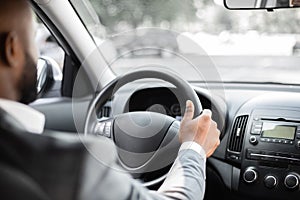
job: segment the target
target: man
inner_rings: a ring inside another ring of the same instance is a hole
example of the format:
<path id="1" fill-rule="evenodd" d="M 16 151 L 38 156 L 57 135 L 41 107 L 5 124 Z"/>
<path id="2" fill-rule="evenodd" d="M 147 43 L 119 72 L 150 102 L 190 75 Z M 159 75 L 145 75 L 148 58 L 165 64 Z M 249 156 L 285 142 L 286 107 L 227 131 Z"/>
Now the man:
<path id="1" fill-rule="evenodd" d="M 36 96 L 36 65 L 37 55 L 34 43 L 34 30 L 31 10 L 28 2 L 24 0 L 0 0 L 0 46 L 1 50 L 0 69 L 0 179 L 0 198 L 11 199 L 128 199 L 203 199 L 205 189 L 205 166 L 206 158 L 212 155 L 219 144 L 219 131 L 215 122 L 211 120 L 211 114 L 210 110 L 204 110 L 202 115 L 193 120 L 194 108 L 192 101 L 188 101 L 186 105 L 186 111 L 181 123 L 179 137 L 182 144 L 177 157 L 167 178 L 159 190 L 155 192 L 146 189 L 138 182 L 134 180 L 127 174 L 116 169 L 116 156 L 111 144 L 104 139 L 87 138 L 80 143 L 76 137 L 58 134 L 50 135 L 32 134 L 43 132 L 44 116 L 27 106 L 12 101 L 18 101 L 25 104 L 32 102 Z M 89 155 L 84 145 L 88 145 L 89 149 L 94 149 L 102 154 L 105 165 L 97 161 L 93 156 Z"/>
<path id="2" fill-rule="evenodd" d="M 290 0 L 290 6 L 293 7 L 299 7 L 300 5 L 300 0 Z"/>

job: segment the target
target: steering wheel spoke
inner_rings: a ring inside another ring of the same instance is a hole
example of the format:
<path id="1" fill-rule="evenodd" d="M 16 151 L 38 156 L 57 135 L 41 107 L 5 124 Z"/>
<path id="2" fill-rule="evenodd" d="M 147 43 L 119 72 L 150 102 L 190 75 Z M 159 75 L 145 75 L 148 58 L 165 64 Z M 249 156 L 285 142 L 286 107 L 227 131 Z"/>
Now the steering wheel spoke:
<path id="1" fill-rule="evenodd" d="M 103 120 L 103 119 L 96 122 L 94 127 L 94 131 L 93 131 L 95 135 L 100 136 L 104 136 L 108 138 L 112 138 L 112 131 L 113 123 L 114 119 L 112 118 L 108 118 Z"/>

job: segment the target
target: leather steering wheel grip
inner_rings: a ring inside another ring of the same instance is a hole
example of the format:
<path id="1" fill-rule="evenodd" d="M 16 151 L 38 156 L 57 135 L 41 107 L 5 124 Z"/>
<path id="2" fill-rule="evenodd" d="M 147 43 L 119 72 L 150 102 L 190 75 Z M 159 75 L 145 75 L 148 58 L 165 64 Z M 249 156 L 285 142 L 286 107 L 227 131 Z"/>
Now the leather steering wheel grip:
<path id="1" fill-rule="evenodd" d="M 104 88 L 102 90 L 96 97 L 93 101 L 88 111 L 87 117 L 84 130 L 85 134 L 92 132 L 91 126 L 91 122 L 96 122 L 96 117 L 95 112 L 101 108 L 108 99 L 116 93 L 116 91 L 126 84 L 137 80 L 149 78 L 159 79 L 170 83 L 176 87 L 176 91 L 174 92 L 179 102 L 182 111 L 182 115 L 184 114 L 185 102 L 190 99 L 194 104 L 195 108 L 194 114 L 194 118 L 201 114 L 202 110 L 202 106 L 200 101 L 196 93 L 189 83 L 183 79 L 173 72 L 168 70 L 162 69 L 160 71 L 156 70 L 138 70 L 130 72 L 124 75 L 117 78 L 110 83 Z"/>

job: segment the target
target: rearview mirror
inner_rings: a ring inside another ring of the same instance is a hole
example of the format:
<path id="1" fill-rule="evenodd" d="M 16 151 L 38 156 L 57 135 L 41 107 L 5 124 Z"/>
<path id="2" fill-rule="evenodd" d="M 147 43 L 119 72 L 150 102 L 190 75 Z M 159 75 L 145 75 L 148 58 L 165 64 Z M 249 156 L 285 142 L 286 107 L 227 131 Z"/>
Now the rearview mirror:
<path id="1" fill-rule="evenodd" d="M 224 0 L 224 4 L 226 8 L 235 10 L 238 9 L 264 9 L 271 10 L 281 8 L 290 8 L 299 7 L 300 5 L 300 0 Z"/>

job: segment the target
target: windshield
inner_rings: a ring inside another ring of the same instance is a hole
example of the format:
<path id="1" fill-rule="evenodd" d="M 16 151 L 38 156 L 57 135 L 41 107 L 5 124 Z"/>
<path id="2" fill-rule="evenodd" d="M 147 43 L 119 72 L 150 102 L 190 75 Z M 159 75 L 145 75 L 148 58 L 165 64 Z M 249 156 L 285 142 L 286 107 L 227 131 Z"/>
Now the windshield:
<path id="1" fill-rule="evenodd" d="M 200 76 L 195 76 L 195 70 L 203 75 L 212 68 L 216 69 L 213 73 L 218 73 L 218 76 L 209 76 L 205 81 L 244 82 L 269 82 L 293 84 L 300 84 L 300 69 L 298 65 L 300 61 L 300 39 L 299 34 L 300 10 L 295 9 L 279 10 L 268 12 L 264 10 L 248 11 L 229 11 L 223 5 L 223 0 L 126 0 L 71 0 L 72 3 L 108 61 L 113 71 L 117 74 L 122 74 L 135 67 L 142 66 L 146 63 L 168 67 L 180 74 L 188 81 L 202 81 Z"/>

